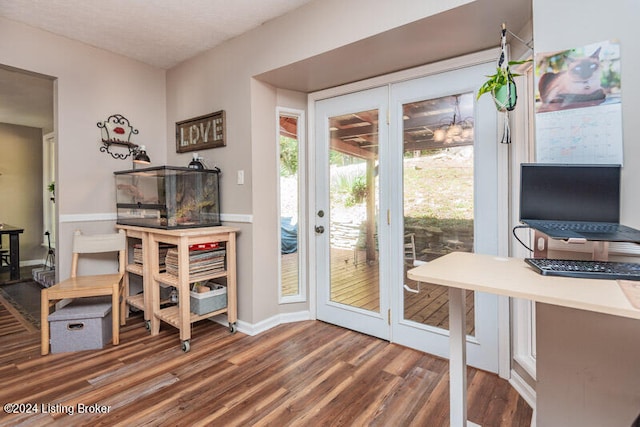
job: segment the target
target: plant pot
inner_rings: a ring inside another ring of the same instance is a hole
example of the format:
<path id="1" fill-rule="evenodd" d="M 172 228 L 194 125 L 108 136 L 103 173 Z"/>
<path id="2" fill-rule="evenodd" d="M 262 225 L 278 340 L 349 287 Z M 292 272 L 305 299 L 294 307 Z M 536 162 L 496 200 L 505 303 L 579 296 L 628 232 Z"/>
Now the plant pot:
<path id="1" fill-rule="evenodd" d="M 508 85 L 504 85 L 498 88 L 491 92 L 498 111 L 510 111 L 514 109 L 516 105 L 517 100 L 517 96 L 516 87 L 515 83 L 510 81 Z"/>

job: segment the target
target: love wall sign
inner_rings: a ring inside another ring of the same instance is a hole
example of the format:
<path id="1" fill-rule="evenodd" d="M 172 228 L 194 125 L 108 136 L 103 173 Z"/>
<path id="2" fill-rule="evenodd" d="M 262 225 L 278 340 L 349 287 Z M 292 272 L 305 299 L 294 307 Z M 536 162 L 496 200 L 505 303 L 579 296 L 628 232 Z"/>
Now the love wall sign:
<path id="1" fill-rule="evenodd" d="M 225 118 L 225 113 L 223 110 L 214 113 L 182 121 L 176 123 L 176 151 L 179 153 L 221 147 L 226 145 Z"/>

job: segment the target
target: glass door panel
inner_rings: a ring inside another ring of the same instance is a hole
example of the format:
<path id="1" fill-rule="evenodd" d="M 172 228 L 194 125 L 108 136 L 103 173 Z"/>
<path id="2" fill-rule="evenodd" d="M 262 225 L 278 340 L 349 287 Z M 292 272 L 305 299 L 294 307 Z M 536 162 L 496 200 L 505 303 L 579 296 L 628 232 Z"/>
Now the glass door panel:
<path id="1" fill-rule="evenodd" d="M 472 252 L 474 247 L 474 134 L 473 93 L 465 93 L 403 104 L 403 137 L 404 143 L 403 166 L 404 256 L 404 319 L 447 330 L 449 321 L 448 288 L 431 284 L 414 282 L 405 275 L 409 269 L 454 251 Z M 474 335 L 474 294 L 469 290 L 467 301 L 467 335 Z"/>
<path id="2" fill-rule="evenodd" d="M 452 251 L 470 251 L 487 254 L 499 254 L 501 224 L 498 206 L 502 207 L 500 174 L 504 172 L 507 146 L 498 143 L 496 110 L 490 99 L 475 100 L 474 93 L 495 66 L 489 62 L 392 84 L 390 94 L 391 180 L 397 182 L 398 191 L 391 193 L 391 223 L 394 249 L 397 254 L 393 262 L 393 308 L 399 315 L 390 317 L 394 342 L 444 357 L 449 355 L 449 303 L 447 290 L 427 283 L 416 283 L 407 278 L 406 271 L 418 264 L 431 261 Z M 467 360 L 470 365 L 492 372 L 498 371 L 498 297 L 480 292 L 468 292 L 466 302 L 467 310 Z"/>
<path id="3" fill-rule="evenodd" d="M 378 155 L 378 110 L 368 110 L 329 118 L 330 145 L 329 156 L 330 226 L 330 299 L 334 302 L 376 312 L 380 311 L 380 292 L 378 268 L 377 228 L 378 208 L 377 204 L 378 182 L 377 177 Z"/>

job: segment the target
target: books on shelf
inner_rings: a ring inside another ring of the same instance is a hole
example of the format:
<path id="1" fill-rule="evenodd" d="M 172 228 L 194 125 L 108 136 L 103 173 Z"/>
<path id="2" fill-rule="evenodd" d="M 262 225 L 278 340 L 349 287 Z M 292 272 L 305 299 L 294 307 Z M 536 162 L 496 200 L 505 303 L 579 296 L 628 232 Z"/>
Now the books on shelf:
<path id="1" fill-rule="evenodd" d="M 164 271 L 165 267 L 165 261 L 167 252 L 170 248 L 174 247 L 173 245 L 165 244 L 159 244 L 159 261 L 160 271 Z M 136 264 L 142 265 L 143 261 L 142 244 L 135 244 L 133 248 L 133 262 Z"/>
<path id="2" fill-rule="evenodd" d="M 215 249 L 198 248 L 190 249 L 189 254 L 189 274 L 192 278 L 200 276 L 204 276 L 225 271 L 225 260 L 226 252 L 225 248 L 218 245 Z M 166 267 L 166 272 L 173 275 L 178 275 L 178 252 L 177 248 L 171 248 L 167 251 L 165 263 Z"/>

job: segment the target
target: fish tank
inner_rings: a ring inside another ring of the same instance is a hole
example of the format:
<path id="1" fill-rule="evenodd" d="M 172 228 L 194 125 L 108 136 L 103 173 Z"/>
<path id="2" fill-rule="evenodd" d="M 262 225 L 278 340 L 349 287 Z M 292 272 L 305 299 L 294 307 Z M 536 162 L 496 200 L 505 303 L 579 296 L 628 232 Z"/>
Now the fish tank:
<path id="1" fill-rule="evenodd" d="M 172 229 L 217 226 L 221 225 L 220 219 L 219 186 L 220 169 L 196 169 L 185 167 L 160 166 L 154 167 L 114 172 L 116 188 L 117 224 L 167 229 Z"/>

